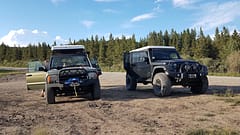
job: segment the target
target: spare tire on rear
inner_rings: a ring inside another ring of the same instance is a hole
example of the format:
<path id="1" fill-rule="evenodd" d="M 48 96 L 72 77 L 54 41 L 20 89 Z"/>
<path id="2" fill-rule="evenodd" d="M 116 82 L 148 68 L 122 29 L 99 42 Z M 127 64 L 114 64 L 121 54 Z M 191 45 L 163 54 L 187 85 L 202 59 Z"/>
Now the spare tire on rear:
<path id="1" fill-rule="evenodd" d="M 134 77 L 127 73 L 126 76 L 126 90 L 132 91 L 130 90 L 136 90 L 137 84 L 136 79 Z"/>

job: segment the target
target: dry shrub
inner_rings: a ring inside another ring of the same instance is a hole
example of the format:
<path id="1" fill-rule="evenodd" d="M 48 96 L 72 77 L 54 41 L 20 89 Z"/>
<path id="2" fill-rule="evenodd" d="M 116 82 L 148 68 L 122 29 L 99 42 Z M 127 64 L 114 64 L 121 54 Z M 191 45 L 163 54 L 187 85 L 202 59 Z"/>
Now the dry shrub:
<path id="1" fill-rule="evenodd" d="M 240 51 L 237 51 L 232 53 L 227 57 L 226 61 L 226 65 L 228 66 L 228 71 L 231 72 L 240 73 Z"/>

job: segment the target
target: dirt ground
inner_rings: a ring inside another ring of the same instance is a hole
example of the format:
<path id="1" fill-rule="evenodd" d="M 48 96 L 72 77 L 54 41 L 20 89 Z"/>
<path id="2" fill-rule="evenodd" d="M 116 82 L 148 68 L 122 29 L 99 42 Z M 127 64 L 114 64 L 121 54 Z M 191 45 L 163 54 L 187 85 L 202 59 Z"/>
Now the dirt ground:
<path id="1" fill-rule="evenodd" d="M 104 73 L 101 77 L 102 99 L 95 101 L 89 101 L 83 98 L 65 97 L 57 98 L 57 104 L 47 105 L 45 99 L 40 96 L 40 91 L 26 91 L 25 75 L 13 75 L 0 78 L 0 135 L 11 134 L 18 134 L 22 135 L 29 134 L 51 134 L 55 135 L 68 134 L 91 135 L 97 134 L 98 135 L 146 135 L 150 134 L 157 135 L 185 134 L 190 131 L 196 129 L 228 129 L 240 132 L 240 105 L 233 106 L 231 102 L 226 102 L 219 97 L 213 94 L 213 92 L 231 89 L 236 93 L 240 92 L 240 77 L 219 77 L 209 76 L 210 87 L 207 94 L 199 95 L 194 95 L 190 93 L 189 89 L 180 87 L 173 87 L 174 92 L 171 96 L 162 98 L 157 97 L 153 95 L 151 85 L 139 85 L 136 91 L 125 91 L 125 73 Z"/>

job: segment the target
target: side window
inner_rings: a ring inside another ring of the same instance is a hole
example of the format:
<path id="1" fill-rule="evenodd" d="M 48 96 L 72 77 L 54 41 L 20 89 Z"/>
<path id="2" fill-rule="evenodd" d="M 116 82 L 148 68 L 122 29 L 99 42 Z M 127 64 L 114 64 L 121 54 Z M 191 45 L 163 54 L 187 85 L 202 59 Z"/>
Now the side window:
<path id="1" fill-rule="evenodd" d="M 178 57 L 176 53 L 170 53 L 170 58 L 173 59 L 178 59 Z"/>
<path id="2" fill-rule="evenodd" d="M 132 63 L 146 62 L 144 61 L 146 61 L 147 53 L 148 52 L 143 51 L 145 52 L 136 52 L 132 53 Z"/>
<path id="3" fill-rule="evenodd" d="M 28 71 L 29 73 L 39 71 L 39 68 L 44 66 L 42 64 L 40 61 L 35 61 L 33 62 L 29 62 L 28 65 Z"/>

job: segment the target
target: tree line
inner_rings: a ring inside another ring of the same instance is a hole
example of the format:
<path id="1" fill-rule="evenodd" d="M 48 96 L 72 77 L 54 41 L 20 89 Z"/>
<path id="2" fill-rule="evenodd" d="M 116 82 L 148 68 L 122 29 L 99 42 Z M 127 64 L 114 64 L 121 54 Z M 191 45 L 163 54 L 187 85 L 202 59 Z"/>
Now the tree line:
<path id="1" fill-rule="evenodd" d="M 154 31 L 150 32 L 145 38 L 141 38 L 138 42 L 136 39 L 134 34 L 130 37 L 123 36 L 121 37 L 114 37 L 111 33 L 107 40 L 103 37 L 99 38 L 98 35 L 92 36 L 90 38 L 71 41 L 69 41 L 69 44 L 83 44 L 90 53 L 90 57 L 94 57 L 98 59 L 99 63 L 103 69 L 109 71 L 113 70 L 118 71 L 123 69 L 122 61 L 123 57 L 122 56 L 125 51 L 130 51 L 130 50 L 149 45 L 175 46 L 178 51 L 182 56 L 184 58 L 196 60 L 208 66 L 210 72 L 231 72 L 240 73 L 240 34 L 235 29 L 231 34 L 229 30 L 224 26 L 221 31 L 220 29 L 216 28 L 214 37 L 210 37 L 210 35 L 204 35 L 202 28 L 198 31 L 195 29 L 186 29 L 181 32 L 177 32 L 176 30 Z M 46 43 L 38 43 L 38 45 L 34 45 L 30 44 L 26 47 L 10 47 L 3 43 L 0 46 L 0 59 L 1 63 L 4 63 L 20 61 L 28 61 L 33 59 L 37 59 L 42 60 L 49 59 L 50 55 L 50 47 L 53 46 Z"/>

